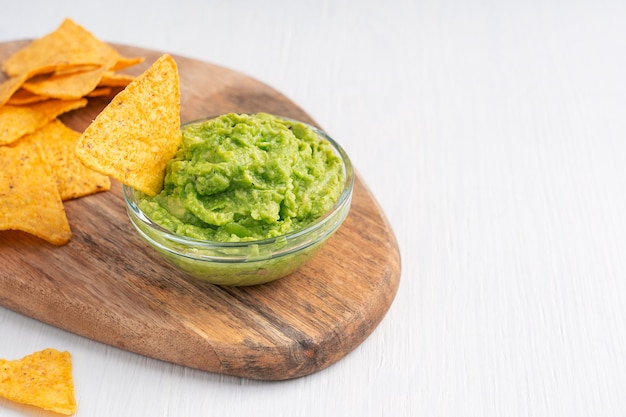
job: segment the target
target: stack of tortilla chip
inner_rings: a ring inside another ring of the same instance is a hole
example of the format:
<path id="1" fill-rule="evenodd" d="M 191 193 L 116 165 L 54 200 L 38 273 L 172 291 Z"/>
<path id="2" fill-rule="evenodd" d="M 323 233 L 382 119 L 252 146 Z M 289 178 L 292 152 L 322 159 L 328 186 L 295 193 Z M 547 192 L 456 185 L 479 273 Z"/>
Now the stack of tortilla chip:
<path id="1" fill-rule="evenodd" d="M 142 62 L 144 58 L 126 58 L 70 19 L 66 19 L 56 30 L 32 42 L 16 52 L 1 64 L 6 77 L 0 84 L 0 164 L 3 168 L 0 172 L 0 230 L 23 230 L 57 245 L 63 245 L 71 239 L 71 233 L 62 201 L 84 196 L 110 189 L 110 178 L 88 168 L 75 157 L 74 146 L 80 134 L 65 125 L 58 119 L 60 115 L 86 106 L 89 97 L 112 94 L 114 88 L 123 88 L 135 78 L 117 71 Z"/>
<path id="2" fill-rule="evenodd" d="M 0 85 L 0 105 L 22 105 L 50 99 L 62 99 L 67 100 L 107 94 L 111 87 L 124 86 L 132 80 L 130 76 L 115 72 L 142 62 L 144 58 L 127 58 L 122 56 L 114 49 L 71 20 L 66 18 L 56 30 L 34 41 L 14 54 L 2 63 L 2 69 L 9 78 Z"/>

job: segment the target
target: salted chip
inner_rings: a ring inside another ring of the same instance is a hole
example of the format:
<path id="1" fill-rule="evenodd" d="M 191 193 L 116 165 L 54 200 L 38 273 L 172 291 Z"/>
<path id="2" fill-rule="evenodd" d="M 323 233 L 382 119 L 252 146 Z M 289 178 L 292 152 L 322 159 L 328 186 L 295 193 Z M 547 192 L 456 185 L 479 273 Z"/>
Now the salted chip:
<path id="1" fill-rule="evenodd" d="M 30 135 L 41 145 L 54 177 L 62 201 L 81 197 L 110 189 L 110 178 L 88 168 L 75 157 L 75 145 L 80 133 L 66 126 L 60 120 L 56 119 Z"/>
<path id="2" fill-rule="evenodd" d="M 33 137 L 29 135 L 11 145 L 0 147 L 0 213 L 0 230 L 20 230 L 38 237 L 58 246 L 66 244 L 71 239 L 71 231 L 57 186 L 40 144 Z"/>
<path id="3" fill-rule="evenodd" d="M 35 406 L 47 410 L 66 415 L 71 415 L 77 412 L 77 406 L 72 371 L 71 355 L 68 351 L 61 352 L 51 347 L 16 360 L 0 359 L 0 396 L 14 402 Z"/>
<path id="4" fill-rule="evenodd" d="M 77 157 L 87 166 L 149 195 L 156 195 L 162 188 L 167 163 L 175 155 L 182 138 L 180 127 L 180 93 L 179 78 L 176 63 L 169 54 L 163 55 L 143 73 L 136 77 L 126 88 L 116 95 L 87 128 L 79 139 L 76 148 Z"/>
<path id="5" fill-rule="evenodd" d="M 0 107 L 0 145 L 10 144 L 25 135 L 31 133 L 40 128 L 61 114 L 83 107 L 87 104 L 87 99 L 81 98 L 72 100 L 48 100 L 28 106 L 15 106 L 5 105 Z"/>
<path id="6" fill-rule="evenodd" d="M 56 30 L 40 38 L 34 40 L 29 44 L 16 52 L 2 63 L 2 67 L 5 73 L 12 77 L 26 73 L 31 75 L 54 72 L 61 73 L 77 68 L 84 70 L 90 67 L 94 68 L 102 66 L 113 67 L 126 60 L 132 61 L 131 58 L 123 58 L 109 46 L 97 38 L 84 28 L 68 18 L 64 20 Z M 108 61 L 113 52 L 116 57 L 112 63 Z"/>

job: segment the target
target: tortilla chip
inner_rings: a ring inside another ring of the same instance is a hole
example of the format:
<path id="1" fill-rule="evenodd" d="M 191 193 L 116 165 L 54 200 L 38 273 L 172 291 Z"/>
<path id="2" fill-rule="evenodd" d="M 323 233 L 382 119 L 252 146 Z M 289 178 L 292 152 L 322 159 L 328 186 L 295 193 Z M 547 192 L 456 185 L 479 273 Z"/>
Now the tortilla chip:
<path id="1" fill-rule="evenodd" d="M 20 89 L 24 82 L 28 79 L 29 75 L 27 74 L 21 74 L 23 75 L 16 76 L 9 78 L 0 84 L 0 106 L 1 106 L 8 102 L 14 93 Z"/>
<path id="2" fill-rule="evenodd" d="M 83 107 L 88 103 L 86 98 L 71 100 L 49 100 L 34 104 L 28 107 L 22 106 L 13 106 L 5 105 L 0 108 L 0 145 L 4 145 L 12 143 L 24 135 L 31 133 L 40 128 L 58 116 L 72 110 Z"/>
<path id="3" fill-rule="evenodd" d="M 113 71 L 118 71 L 141 63 L 146 59 L 143 57 L 126 57 L 119 55 L 115 64 L 111 67 L 109 69 Z"/>
<path id="4" fill-rule="evenodd" d="M 134 80 L 123 90 L 119 92 L 87 128 L 79 139 L 76 148 L 77 157 L 87 166 L 149 195 L 156 195 L 162 188 L 167 162 L 175 155 L 182 138 L 180 127 L 180 93 L 178 72 L 176 64 L 172 57 L 165 54 Z"/>
<path id="5" fill-rule="evenodd" d="M 89 98 L 97 97 L 101 97 L 110 95 L 113 93 L 113 89 L 110 87 L 97 87 L 92 91 L 85 96 Z"/>
<path id="6" fill-rule="evenodd" d="M 54 177 L 62 201 L 81 197 L 110 189 L 110 178 L 88 168 L 77 159 L 74 152 L 76 141 L 81 134 L 64 125 L 60 120 L 56 119 L 30 135 L 41 145 Z"/>
<path id="7" fill-rule="evenodd" d="M 32 405 L 47 410 L 67 415 L 76 414 L 77 408 L 72 371 L 71 356 L 69 352 L 60 352 L 55 349 L 48 348 L 16 360 L 10 360 L 0 359 L 0 396 L 18 403 Z"/>
<path id="8" fill-rule="evenodd" d="M 103 64 L 84 64 L 86 65 L 78 64 L 74 64 L 71 66 L 65 66 L 56 68 L 54 72 L 51 72 L 43 74 L 38 74 L 40 75 L 51 76 L 49 75 L 62 76 L 75 74 L 80 72 L 89 71 L 100 68 Z"/>
<path id="9" fill-rule="evenodd" d="M 133 81 L 135 77 L 131 75 L 119 73 L 112 71 L 106 71 L 103 75 L 99 83 L 99 86 L 114 87 L 126 87 L 129 83 Z"/>
<path id="10" fill-rule="evenodd" d="M 20 230 L 31 234 L 58 246 L 66 244 L 71 239 L 71 231 L 66 215 L 62 200 L 40 144 L 31 136 L 27 136 L 12 145 L 6 146 L 0 146 L 0 187 L 0 230 Z"/>
<path id="11" fill-rule="evenodd" d="M 38 95 L 34 94 L 29 91 L 20 88 L 16 91 L 6 103 L 6 104 L 11 105 L 19 106 L 28 105 L 43 101 L 50 99 L 50 97 Z"/>
<path id="12" fill-rule="evenodd" d="M 5 73 L 14 76 L 33 71 L 35 68 L 38 73 L 52 72 L 58 69 L 70 68 L 76 65 L 91 65 L 95 67 L 101 65 L 97 51 L 101 42 L 81 26 L 66 18 L 56 30 L 40 38 L 36 39 L 4 61 L 2 67 Z"/>
<path id="13" fill-rule="evenodd" d="M 21 87 L 37 95 L 42 95 L 62 99 L 76 99 L 87 95 L 97 87 L 106 69 L 105 67 L 99 67 L 92 70 L 60 75 L 53 75 L 42 80 L 26 81 Z"/>
<path id="14" fill-rule="evenodd" d="M 78 67 L 84 70 L 87 67 L 97 68 L 106 64 L 107 69 L 117 64 L 121 59 L 116 52 L 113 62 L 108 61 L 114 49 L 98 39 L 88 31 L 70 19 L 65 19 L 56 30 L 40 38 L 36 39 L 3 62 L 2 69 L 10 76 L 15 76 L 27 73 L 31 75 L 53 72 L 61 72 Z"/>
<path id="15" fill-rule="evenodd" d="M 7 103 L 13 93 L 22 87 L 38 95 L 64 99 L 71 99 L 86 96 L 97 86 L 106 71 L 114 71 L 143 62 L 144 57 L 123 57 L 111 46 L 101 41 L 88 31 L 70 19 L 65 19 L 56 30 L 32 42 L 16 52 L 2 63 L 2 67 L 9 78 L 0 84 L 0 105 Z"/>

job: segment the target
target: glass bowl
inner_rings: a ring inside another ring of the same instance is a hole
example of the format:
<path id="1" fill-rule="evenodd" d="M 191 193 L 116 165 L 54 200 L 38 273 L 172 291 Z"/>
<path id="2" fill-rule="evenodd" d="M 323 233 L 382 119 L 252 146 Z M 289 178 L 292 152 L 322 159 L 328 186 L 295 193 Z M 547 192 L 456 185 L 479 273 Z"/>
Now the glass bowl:
<path id="1" fill-rule="evenodd" d="M 331 144 L 334 151 L 342 160 L 345 176 L 343 189 L 337 202 L 327 213 L 300 230 L 269 239 L 241 242 L 223 242 L 200 240 L 173 233 L 153 221 L 140 209 L 134 189 L 126 185 L 123 186 L 123 192 L 130 221 L 142 239 L 169 263 L 193 277 L 218 285 L 233 286 L 248 286 L 270 282 L 289 275 L 314 256 L 341 225 L 349 212 L 353 193 L 354 175 L 352 164 L 344 149 L 324 132 L 310 125 L 299 121 Z"/>

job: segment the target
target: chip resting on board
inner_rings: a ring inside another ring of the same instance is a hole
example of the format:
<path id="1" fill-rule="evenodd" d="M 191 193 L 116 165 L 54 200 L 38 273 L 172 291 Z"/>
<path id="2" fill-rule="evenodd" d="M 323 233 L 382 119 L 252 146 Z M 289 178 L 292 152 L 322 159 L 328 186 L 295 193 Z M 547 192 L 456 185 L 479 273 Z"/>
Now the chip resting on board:
<path id="1" fill-rule="evenodd" d="M 98 86 L 103 87 L 126 87 L 135 77 L 127 74 L 118 73 L 113 71 L 108 71 L 103 74 Z"/>
<path id="2" fill-rule="evenodd" d="M 82 97 L 87 95 L 97 87 L 106 71 L 106 67 L 96 67 L 98 68 L 66 74 L 46 76 L 40 76 L 23 83 L 22 88 L 34 94 L 44 96 L 62 99 L 73 99 Z"/>
<path id="3" fill-rule="evenodd" d="M 108 96 L 112 94 L 113 90 L 111 87 L 107 87 L 99 86 L 93 90 L 84 97 L 86 97 L 90 98 L 97 97 Z"/>
<path id="4" fill-rule="evenodd" d="M 55 181 L 40 144 L 31 136 L 27 136 L 13 144 L 6 146 L 0 146 L 0 189 L 0 230 L 19 230 L 36 236 L 58 246 L 66 244 L 71 238 L 71 231 L 62 201 Z"/>
<path id="5" fill-rule="evenodd" d="M 134 79 L 125 89 L 118 93 L 81 135 L 76 146 L 76 155 L 87 166 L 149 195 L 156 195 L 162 188 L 167 163 L 175 155 L 182 138 L 180 127 L 180 91 L 178 71 L 174 60 L 170 55 L 164 54 L 145 71 Z"/>
<path id="6" fill-rule="evenodd" d="M 61 352 L 55 349 L 49 348 L 31 354 L 21 359 L 13 360 L 0 359 L 0 396 L 14 402 L 35 406 L 47 410 L 66 415 L 71 415 L 77 412 L 77 406 L 72 371 L 71 355 L 67 352 Z"/>
<path id="7" fill-rule="evenodd" d="M 30 135 L 41 145 L 56 182 L 60 196 L 64 201 L 89 195 L 110 189 L 110 178 L 90 169 L 80 162 L 75 156 L 75 145 L 80 133 L 66 126 L 60 120 L 56 119 Z"/>
<path id="8" fill-rule="evenodd" d="M 28 105 L 47 100 L 51 97 L 38 95 L 34 94 L 29 91 L 20 88 L 14 93 L 12 95 L 5 104 L 19 106 Z"/>
<path id="9" fill-rule="evenodd" d="M 29 74 L 23 74 L 10 78 L 0 83 L 0 106 L 6 104 L 11 98 L 21 87 L 25 81 L 29 78 Z"/>
<path id="10" fill-rule="evenodd" d="M 2 68 L 6 74 L 12 77 L 27 73 L 32 75 L 54 72 L 59 74 L 74 71 L 93 69 L 105 65 L 111 68 L 118 67 L 124 67 L 119 62 L 137 63 L 137 60 L 125 58 L 116 53 L 111 47 L 97 38 L 85 28 L 68 18 L 63 21 L 57 29 L 40 38 L 34 40 L 23 48 L 16 52 L 2 63 Z M 111 56 L 115 56 L 111 64 Z"/>
<path id="11" fill-rule="evenodd" d="M 19 89 L 24 89 L 42 97 L 68 99 L 88 96 L 101 81 L 104 74 L 107 73 L 108 78 L 115 77 L 122 79 L 132 77 L 114 72 L 143 62 L 144 57 L 123 57 L 110 45 L 100 40 L 84 28 L 70 19 L 65 19 L 57 29 L 40 38 L 34 40 L 15 52 L 2 63 L 2 68 L 8 78 L 0 83 L 0 105 L 6 104 Z"/>
<path id="12" fill-rule="evenodd" d="M 60 115 L 67 112 L 86 106 L 88 99 L 82 98 L 71 100 L 48 100 L 33 104 L 29 106 L 13 106 L 5 105 L 0 107 L 0 145 L 10 144 L 25 135 L 31 133 L 40 128 Z"/>

